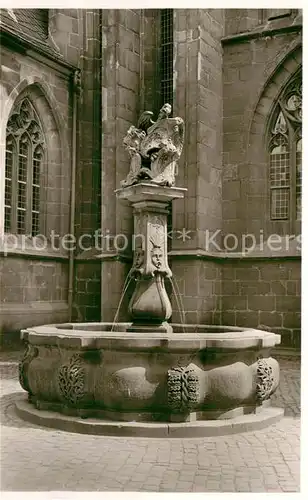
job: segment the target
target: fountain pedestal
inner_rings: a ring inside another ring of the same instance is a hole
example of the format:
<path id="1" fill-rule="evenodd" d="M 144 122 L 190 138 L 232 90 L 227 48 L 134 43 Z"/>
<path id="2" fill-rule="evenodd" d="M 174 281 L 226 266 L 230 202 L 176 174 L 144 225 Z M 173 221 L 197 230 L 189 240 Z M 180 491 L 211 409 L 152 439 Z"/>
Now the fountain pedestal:
<path id="1" fill-rule="evenodd" d="M 137 332 L 172 332 L 172 327 L 167 322 L 172 313 L 171 305 L 165 287 L 164 278 L 171 278 L 172 274 L 168 264 L 167 253 L 167 219 L 169 202 L 175 199 L 183 198 L 186 189 L 173 187 L 167 187 L 149 183 L 141 183 L 115 191 L 118 198 L 126 199 L 131 202 L 134 210 L 134 232 L 132 244 L 134 253 L 134 259 L 130 274 L 136 281 L 136 288 L 129 305 L 129 313 L 133 321 L 128 331 Z"/>

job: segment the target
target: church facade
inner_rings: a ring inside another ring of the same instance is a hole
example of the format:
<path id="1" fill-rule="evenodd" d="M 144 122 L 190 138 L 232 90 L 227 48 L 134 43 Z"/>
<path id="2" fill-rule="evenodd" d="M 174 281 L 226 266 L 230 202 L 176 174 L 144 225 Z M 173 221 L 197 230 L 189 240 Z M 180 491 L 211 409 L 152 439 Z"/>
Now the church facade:
<path id="1" fill-rule="evenodd" d="M 1 9 L 0 226 L 0 263 L 1 273 L 0 326 L 2 343 L 12 342 L 22 328 L 40 324 L 71 321 L 103 321 L 128 320 L 127 305 L 134 286 L 131 282 L 119 307 L 125 279 L 132 263 L 133 213 L 128 203 L 115 197 L 114 192 L 128 173 L 130 160 L 122 142 L 130 126 L 136 125 L 143 111 L 151 111 L 155 119 L 165 102 L 171 104 L 173 116 L 180 116 L 185 122 L 184 145 L 175 184 L 188 189 L 184 199 L 176 201 L 170 209 L 169 226 L 169 262 L 174 278 L 176 295 L 169 289 L 173 306 L 172 322 L 181 322 L 184 310 L 186 323 L 229 325 L 266 328 L 282 335 L 282 348 L 300 349 L 301 271 L 302 30 L 301 10 L 293 9 L 147 9 L 143 10 Z"/>

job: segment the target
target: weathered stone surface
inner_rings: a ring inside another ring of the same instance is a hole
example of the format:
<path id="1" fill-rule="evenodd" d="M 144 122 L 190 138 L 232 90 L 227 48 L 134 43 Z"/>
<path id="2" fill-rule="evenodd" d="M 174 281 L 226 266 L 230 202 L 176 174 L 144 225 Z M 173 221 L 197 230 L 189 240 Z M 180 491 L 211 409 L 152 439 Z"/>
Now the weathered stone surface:
<path id="1" fill-rule="evenodd" d="M 128 419 L 147 420 L 159 419 L 167 421 L 176 415 L 180 422 L 195 411 L 199 419 L 234 418 L 232 410 L 243 407 L 249 412 L 256 411 L 257 406 L 274 392 L 279 382 L 279 367 L 277 361 L 268 356 L 269 349 L 279 343 L 281 337 L 268 332 L 223 327 L 219 328 L 202 325 L 191 326 L 189 332 L 183 335 L 180 325 L 173 325 L 174 332 L 166 333 L 130 332 L 130 325 L 121 325 L 127 331 L 111 331 L 112 324 L 95 323 L 36 327 L 23 331 L 23 337 L 31 348 L 22 365 L 22 383 L 37 408 L 51 409 L 72 415 L 103 417 L 102 410 L 120 414 L 121 419 Z"/>
<path id="2" fill-rule="evenodd" d="M 184 122 L 180 117 L 170 118 L 171 109 L 171 105 L 167 103 L 161 109 L 155 123 L 152 119 L 153 113 L 148 111 L 143 112 L 138 121 L 137 128 L 133 126 L 130 127 L 123 141 L 123 145 L 130 155 L 131 160 L 129 173 L 126 179 L 120 183 L 123 188 L 140 182 L 144 179 L 149 179 L 153 184 L 172 187 L 175 183 L 175 178 L 177 167 L 177 161 L 180 157 L 182 151 L 184 138 Z"/>

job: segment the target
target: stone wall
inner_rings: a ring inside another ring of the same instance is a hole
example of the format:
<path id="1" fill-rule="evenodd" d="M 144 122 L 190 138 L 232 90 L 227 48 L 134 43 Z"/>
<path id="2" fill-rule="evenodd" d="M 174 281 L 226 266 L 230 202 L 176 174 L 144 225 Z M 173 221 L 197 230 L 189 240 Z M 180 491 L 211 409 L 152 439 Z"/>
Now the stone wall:
<path id="1" fill-rule="evenodd" d="M 74 294 L 73 301 L 74 305 L 72 320 L 82 317 L 86 321 L 100 321 L 100 310 L 99 287 L 100 262 L 90 256 L 86 264 L 81 264 L 78 258 L 86 247 L 91 247 L 94 243 L 95 231 L 100 230 L 101 216 L 101 170 L 102 104 L 101 99 L 102 71 L 101 54 L 102 50 L 101 31 L 102 15 L 99 10 L 78 10 L 81 26 L 82 40 L 74 39 L 79 51 L 79 67 L 81 71 L 81 89 L 77 107 L 77 140 L 76 185 L 75 193 L 76 199 L 75 224 L 75 234 L 77 239 L 81 237 L 83 248 L 77 248 L 75 266 Z"/>
<path id="2" fill-rule="evenodd" d="M 49 9 L 49 39 L 54 45 L 66 61 L 77 67 L 79 66 L 80 58 L 82 54 L 83 46 L 83 34 L 84 30 L 91 21 L 91 10 L 87 15 L 87 10 L 77 9 Z"/>
<path id="3" fill-rule="evenodd" d="M 278 221 L 270 220 L 269 200 L 267 140 L 266 135 L 270 114 L 281 91 L 289 80 L 301 67 L 302 60 L 301 47 L 301 12 L 294 10 L 276 12 L 272 10 L 226 9 L 226 37 L 222 40 L 223 48 L 223 179 L 222 190 L 223 236 L 230 233 L 239 238 L 238 252 L 241 248 L 241 235 L 253 234 L 258 244 L 262 237 L 265 242 L 271 234 L 286 235 L 301 234 L 301 221 Z M 282 335 L 282 347 L 300 348 L 300 259 L 286 250 L 285 255 L 281 254 L 280 258 L 229 260 L 225 258 L 222 270 L 222 322 L 226 324 L 255 327 L 264 326 Z"/>
<path id="4" fill-rule="evenodd" d="M 285 19 L 289 31 L 276 31 L 277 27 L 274 20 L 269 24 L 263 24 L 255 31 L 240 35 L 227 37 L 223 41 L 223 177 L 222 194 L 223 234 L 232 233 L 239 237 L 243 234 L 250 233 L 260 236 L 261 228 L 265 239 L 272 233 L 289 234 L 293 232 L 288 222 L 280 221 L 270 221 L 268 205 L 269 198 L 268 177 L 268 165 L 265 134 L 270 112 L 282 89 L 288 80 L 301 66 L 301 31 L 296 14 Z M 236 21 L 237 10 L 226 9 L 227 27 Z"/>
<path id="5" fill-rule="evenodd" d="M 133 231 L 133 221 L 132 210 L 128 202 L 116 198 L 114 191 L 120 187 L 120 181 L 126 178 L 129 170 L 129 158 L 121 143 L 129 127 L 137 122 L 140 110 L 140 11 L 128 10 L 105 10 L 103 14 L 103 47 L 102 62 L 103 66 L 102 85 L 102 124 L 103 140 L 102 149 L 103 153 L 102 172 L 102 234 L 113 236 L 123 234 L 129 239 Z M 112 321 L 117 307 L 128 269 L 124 261 L 114 256 L 114 260 L 111 254 L 116 254 L 115 250 L 112 246 L 108 249 L 103 247 L 102 272 L 101 316 L 103 321 Z M 124 254 L 130 251 L 126 248 Z"/>
<path id="6" fill-rule="evenodd" d="M 300 348 L 301 306 L 301 266 L 299 260 L 287 259 L 253 260 L 230 260 L 222 266 L 222 324 L 261 328 L 265 327 L 281 335 L 281 343 L 282 347 Z"/>
<path id="7" fill-rule="evenodd" d="M 1 84 L 2 89 L 1 102 L 3 112 L 1 118 L 1 162 L 5 163 L 5 148 L 6 124 L 10 113 L 14 106 L 14 103 L 22 97 L 27 95 L 35 106 L 42 124 L 48 151 L 48 167 L 44 173 L 47 185 L 46 194 L 47 200 L 45 230 L 49 232 L 53 229 L 60 234 L 68 233 L 69 223 L 70 186 L 69 177 L 71 158 L 70 148 L 71 144 L 71 126 L 69 80 L 69 75 L 53 71 L 47 66 L 35 60 L 15 52 L 8 47 L 2 45 L 1 52 L 2 75 Z"/>
<path id="8" fill-rule="evenodd" d="M 51 52 L 47 54 L 14 44 L 3 39 L 1 47 L 1 99 L 0 144 L 1 165 L 5 165 L 5 141 L 7 120 L 15 102 L 25 96 L 31 100 L 41 121 L 46 141 L 48 159 L 42 176 L 45 182 L 41 194 L 44 199 L 44 220 L 40 231 L 49 239 L 47 247 L 37 250 L 29 245 L 23 245 L 21 239 L 10 246 L 2 237 L 0 252 L 1 280 L 0 328 L 1 334 L 1 343 L 18 336 L 20 328 L 47 322 L 68 320 L 68 276 L 67 253 L 50 247 L 50 234 L 52 230 L 61 236 L 69 232 L 71 189 L 70 181 L 71 169 L 71 138 L 72 134 L 71 77 L 79 56 L 71 49 L 77 42 L 73 40 L 80 26 L 76 12 L 63 10 L 61 16 L 61 32 L 71 41 L 66 46 L 65 61 L 61 62 L 61 53 L 58 53 L 59 64 L 55 61 L 54 54 L 58 48 L 51 39 Z M 1 177 L 1 190 L 4 189 L 4 178 Z"/>
<path id="9" fill-rule="evenodd" d="M 67 261 L 51 260 L 38 260 L 29 256 L 22 258 L 17 255 L 4 257 L 0 261 L 1 289 L 0 320 L 1 344 L 9 343 L 18 339 L 20 329 L 26 327 L 43 323 L 61 322 L 67 320 L 68 315 L 67 296 Z"/>
<path id="10" fill-rule="evenodd" d="M 251 233 L 258 237 L 262 229 L 264 240 L 270 233 L 287 234 L 300 231 L 300 226 L 290 228 L 289 223 L 269 220 L 267 179 L 268 171 L 264 135 L 269 114 L 279 93 L 288 80 L 301 66 L 301 13 L 293 9 L 284 14 L 260 9 L 175 9 L 174 14 L 174 114 L 184 118 L 186 129 L 184 146 L 176 185 L 187 188 L 186 197 L 173 203 L 173 236 L 171 242 L 170 261 L 188 323 L 227 324 L 256 327 L 263 325 L 282 334 L 284 346 L 299 347 L 300 334 L 300 260 L 287 256 L 274 259 L 235 259 L 227 255 L 218 255 L 217 248 L 207 244 L 210 236 L 219 230 L 216 243 L 221 246 L 223 234 L 232 233 L 240 238 L 242 234 Z M 72 71 L 78 66 L 81 70 L 81 91 L 77 101 L 76 204 L 74 228 L 77 237 L 88 232 L 89 253 L 77 250 L 74 271 L 73 319 L 83 321 L 113 321 L 131 262 L 130 247 L 119 252 L 103 238 L 98 252 L 93 251 L 93 233 L 101 227 L 102 235 L 114 236 L 122 234 L 129 239 L 133 231 L 133 214 L 128 202 L 117 199 L 114 193 L 129 171 L 129 158 L 122 145 L 123 136 L 145 108 L 158 112 L 159 100 L 158 62 L 159 58 L 159 10 L 124 10 L 51 9 L 49 19 L 49 41 L 63 63 L 51 63 L 48 55 L 38 57 L 36 52 L 1 44 L 1 96 L 3 108 L 0 125 L 1 161 L 4 165 L 6 120 L 15 101 L 28 91 L 40 116 L 48 138 L 50 151 L 46 181 L 48 185 L 44 230 L 47 234 L 53 229 L 62 235 L 70 231 L 72 140 Z M 66 320 L 68 316 L 68 253 L 48 250 L 39 257 L 30 250 L 22 253 L 17 247 L 12 257 L 5 257 L 3 247 L 1 251 L 2 278 L 6 299 L 1 306 L 2 329 L 9 332 L 31 324 Z M 130 283 L 119 313 L 119 320 L 128 320 L 126 308 L 133 289 Z M 173 322 L 180 322 L 179 307 L 168 283 L 173 303 Z"/>
<path id="11" fill-rule="evenodd" d="M 177 277 L 185 277 L 187 281 L 183 295 L 183 306 L 188 312 L 186 319 L 212 322 L 219 309 L 219 300 L 216 294 L 211 297 L 211 292 L 220 288 L 220 270 L 218 264 L 200 260 L 199 255 L 206 247 L 206 234 L 211 235 L 222 227 L 221 209 L 222 143 L 222 49 L 220 40 L 224 32 L 224 9 L 176 9 L 174 20 L 174 65 L 175 69 L 174 84 L 175 91 L 174 114 L 183 118 L 185 122 L 185 139 L 183 153 L 179 163 L 179 171 L 176 185 L 187 188 L 187 193 L 183 200 L 176 201 L 173 205 L 173 226 L 174 234 L 171 254 L 172 270 Z M 190 230 L 187 238 L 176 231 Z M 173 299 L 174 310 L 177 305 Z"/>
<path id="12" fill-rule="evenodd" d="M 172 307 L 173 307 L 172 322 L 177 323 L 181 323 L 184 319 L 186 323 L 193 324 L 199 323 L 213 325 L 211 324 L 221 325 L 221 295 L 222 297 L 221 265 L 215 261 L 199 259 L 193 257 L 190 262 L 188 258 L 179 255 L 172 259 L 173 285 L 171 289 Z"/>
<path id="13" fill-rule="evenodd" d="M 177 9 L 175 13 L 175 79 L 174 83 L 175 89 L 174 115 L 180 116 L 184 119 L 186 128 L 183 154 L 180 161 L 177 184 L 188 189 L 185 199 L 174 204 L 174 214 L 173 225 L 175 230 L 180 230 L 185 227 L 194 232 L 192 237 L 186 243 L 185 248 L 204 248 L 204 231 L 214 232 L 221 227 L 221 185 L 222 163 L 221 159 L 222 137 L 222 49 L 220 41 L 224 31 L 224 11 L 220 9 L 199 10 L 195 9 Z"/>
<path id="14" fill-rule="evenodd" d="M 72 311 L 73 321 L 100 321 L 100 312 L 101 306 L 100 301 L 101 275 L 100 262 L 94 261 L 90 259 L 84 260 L 77 260 L 75 269 L 74 290 L 75 291 Z"/>

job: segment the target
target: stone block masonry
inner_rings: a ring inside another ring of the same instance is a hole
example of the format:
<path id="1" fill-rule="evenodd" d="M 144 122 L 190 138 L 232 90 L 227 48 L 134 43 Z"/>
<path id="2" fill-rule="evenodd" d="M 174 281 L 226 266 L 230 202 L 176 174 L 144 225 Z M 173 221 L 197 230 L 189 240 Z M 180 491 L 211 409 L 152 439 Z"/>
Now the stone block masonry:
<path id="1" fill-rule="evenodd" d="M 68 310 L 67 301 L 68 286 L 67 279 L 67 262 L 49 260 L 25 259 L 19 256 L 10 257 L 6 256 L 0 262 L 1 288 L 0 320 L 1 345 L 9 344 L 19 339 L 20 329 L 26 326 L 32 326 L 44 323 L 67 321 Z"/>
<path id="2" fill-rule="evenodd" d="M 81 91 L 78 100 L 77 156 L 76 189 L 75 233 L 76 238 L 88 234 L 88 245 L 94 245 L 94 232 L 100 228 L 101 220 L 101 161 L 102 113 L 101 92 L 102 78 L 101 45 L 102 13 L 98 10 L 85 9 L 78 11 L 80 29 L 78 36 L 82 36 L 82 40 L 70 34 L 70 43 L 75 43 L 80 52 L 80 60 L 78 65 L 81 69 Z M 73 306 L 73 317 L 96 321 L 100 321 L 100 278 L 99 274 L 100 262 L 89 259 L 85 264 L 76 260 L 75 271 Z"/>
<path id="3" fill-rule="evenodd" d="M 140 94 L 141 90 L 140 79 L 140 69 L 141 65 L 140 54 L 141 43 L 140 36 L 140 10 L 104 10 L 102 14 L 103 43 L 102 60 L 103 69 L 102 78 L 102 126 L 103 138 L 102 149 L 103 153 L 102 172 L 102 232 L 109 231 L 109 235 L 124 234 L 129 238 L 133 231 L 133 221 L 132 210 L 127 201 L 123 200 L 117 200 L 114 191 L 120 187 L 120 181 L 127 176 L 129 169 L 129 158 L 122 145 L 123 138 L 131 125 L 137 123 L 140 111 Z M 118 305 L 125 280 L 125 276 L 129 269 L 125 263 L 107 258 L 102 258 L 102 273 L 101 320 L 106 321 L 112 321 Z"/>
<path id="4" fill-rule="evenodd" d="M 175 229 L 187 227 L 191 230 L 199 229 L 199 231 L 214 227 L 217 229 L 221 228 L 221 191 L 222 105 L 222 50 L 220 41 L 224 30 L 224 9 L 213 10 L 189 9 L 177 9 L 175 13 L 175 74 L 174 78 L 175 92 L 175 114 L 184 118 L 186 129 L 185 140 L 182 157 L 179 163 L 178 185 L 187 187 L 188 191 L 185 199 L 174 206 L 173 215 Z M 195 237 L 189 241 L 189 247 L 201 248 L 199 234 L 196 230 Z"/>
<path id="5" fill-rule="evenodd" d="M 179 257 L 171 260 L 172 264 L 173 280 L 174 284 L 171 288 L 172 307 L 173 309 L 172 322 L 176 323 L 180 323 L 184 322 L 192 324 L 198 323 L 211 325 L 216 324 L 221 324 L 221 297 L 222 293 L 221 288 L 221 265 L 216 262 L 212 262 L 207 260 L 189 259 Z"/>
<path id="6" fill-rule="evenodd" d="M 270 234 L 301 234 L 300 222 L 270 220 L 269 211 L 268 160 L 264 140 L 269 114 L 282 89 L 302 65 L 300 14 L 294 9 L 273 14 L 273 9 L 175 9 L 173 13 L 174 95 L 173 114 L 182 117 L 185 123 L 185 143 L 180 161 L 176 185 L 188 189 L 184 199 L 173 203 L 173 231 L 191 230 L 186 241 L 176 238 L 170 239 L 170 265 L 178 284 L 187 322 L 265 327 L 282 335 L 282 346 L 298 348 L 300 344 L 300 258 L 244 259 L 222 258 L 215 248 L 204 249 L 204 232 L 222 231 L 215 241 L 219 246 L 224 236 L 231 233 L 239 238 L 251 232 L 259 242 L 261 229 L 265 241 Z M 103 234 L 132 236 L 133 228 L 133 211 L 125 200 L 117 200 L 114 191 L 128 173 L 130 161 L 121 143 L 130 125 L 136 125 L 140 112 L 148 109 L 157 113 L 160 99 L 159 62 L 160 9 L 102 9 L 49 9 L 49 41 L 63 61 L 63 68 L 32 50 L 3 43 L 1 47 L 1 97 L 5 108 L 27 92 L 41 118 L 48 142 L 48 168 L 41 179 L 48 188 L 44 199 L 43 234 L 53 230 L 62 235 L 70 232 L 72 141 L 72 92 L 69 75 L 75 66 L 81 68 L 81 91 L 78 101 L 77 133 L 75 233 L 77 237 L 101 228 Z M 68 270 L 67 256 L 45 253 L 41 258 L 17 253 L 12 257 L 1 257 L 3 290 L 1 316 L 3 330 L 12 332 L 35 323 L 67 321 L 67 292 Z M 87 258 L 76 251 L 73 319 L 81 321 L 113 321 L 131 261 L 130 248 L 119 255 L 111 250 L 98 259 L 93 253 Z M 127 308 L 133 286 L 129 286 L 118 320 L 128 321 Z M 173 308 L 172 322 L 180 322 L 179 307 L 169 284 Z M 6 119 L 3 114 L 1 122 L 1 146 L 5 144 Z M 4 146 L 1 157 L 5 163 Z"/>
<path id="7" fill-rule="evenodd" d="M 185 187 L 189 190 L 184 198 L 173 205 L 173 230 L 181 230 L 185 227 L 192 232 L 185 242 L 172 240 L 172 250 L 183 255 L 170 258 L 174 278 L 179 284 L 182 306 L 186 313 L 185 320 L 189 323 L 221 324 L 221 272 L 219 262 L 198 260 L 197 253 L 203 244 L 201 235 L 203 231 L 221 229 L 221 182 L 222 106 L 222 50 L 220 41 L 224 31 L 224 11 L 220 9 L 176 9 L 174 18 L 175 68 L 174 84 L 175 88 L 174 106 L 176 115 L 183 117 L 186 129 L 183 153 L 179 163 L 177 185 Z M 172 298 L 173 312 L 172 321 L 177 323 L 180 318 L 179 307 L 173 293 Z M 184 254 L 186 250 L 192 253 L 188 256 Z"/>
<path id="8" fill-rule="evenodd" d="M 40 119 L 45 135 L 46 146 L 48 151 L 48 162 L 41 173 L 41 200 L 42 204 L 40 232 L 49 238 L 52 230 L 59 235 L 67 234 L 69 230 L 69 210 L 71 194 L 70 176 L 72 123 L 71 119 L 70 74 L 76 61 L 72 58 L 67 44 L 66 63 L 62 65 L 49 61 L 50 54 L 40 57 L 34 48 L 32 52 L 3 37 L 0 56 L 2 68 L 1 79 L 1 106 L 2 112 L 0 121 L 1 149 L 1 163 L 5 164 L 5 149 L 7 120 L 15 104 L 25 96 L 31 101 Z M 14 254 L 7 254 L 1 249 L 0 261 L 1 273 L 0 322 L 1 344 L 18 339 L 20 328 L 45 323 L 66 321 L 68 317 L 67 295 L 68 291 L 68 268 L 66 257 L 56 251 L 52 252 L 45 248 L 35 253 L 24 249 L 18 244 L 14 249 Z M 61 30 L 64 22 L 68 34 L 75 26 L 73 16 L 63 10 Z M 54 17 L 51 11 L 50 20 Z"/>
<path id="9" fill-rule="evenodd" d="M 302 233 L 300 221 L 284 220 L 270 220 L 270 199 L 268 153 L 266 132 L 273 107 L 285 85 L 300 68 L 302 63 L 300 14 L 297 10 L 281 11 L 277 18 L 271 10 L 251 9 L 225 9 L 225 36 L 222 40 L 223 50 L 223 150 L 222 203 L 223 235 L 232 234 L 241 239 L 241 235 L 253 234 L 259 242 L 261 232 L 265 242 L 271 234 L 289 235 Z M 224 261 L 222 268 L 222 323 L 229 324 L 266 328 L 281 334 L 282 347 L 300 348 L 300 273 L 301 269 L 300 258 L 290 258 L 286 254 L 286 258 L 257 260 L 249 259 Z"/>
<path id="10" fill-rule="evenodd" d="M 224 263 L 222 267 L 222 324 L 265 328 L 281 335 L 281 347 L 300 348 L 301 332 L 301 280 L 300 276 L 301 266 L 300 260 L 294 260 L 278 259 L 274 262 L 269 259 L 260 261 L 250 259 L 246 261 L 232 261 Z"/>
<path id="11" fill-rule="evenodd" d="M 88 260 L 84 261 L 76 260 L 75 275 L 75 280 L 74 284 L 75 294 L 73 305 L 73 315 L 72 317 L 73 321 L 99 321 L 101 308 L 100 300 L 101 290 L 101 275 L 100 270 L 101 266 L 99 261 Z"/>
<path id="12" fill-rule="evenodd" d="M 223 48 L 223 159 L 222 204 L 223 230 L 225 234 L 232 233 L 240 238 L 240 234 L 251 233 L 258 237 L 261 229 L 265 239 L 272 233 L 291 234 L 300 232 L 300 225 L 293 226 L 287 221 L 269 220 L 268 154 L 265 131 L 267 130 L 270 113 L 283 87 L 290 78 L 301 66 L 301 30 L 293 28 L 295 12 L 283 21 L 290 27 L 288 31 L 262 36 L 262 29 L 275 30 L 278 22 L 273 21 L 269 24 L 261 24 L 266 21 L 260 10 L 244 9 L 226 9 L 226 38 L 222 40 Z M 252 28 L 259 30 L 254 37 L 250 37 Z M 236 38 L 236 33 L 244 32 L 241 38 Z"/>

